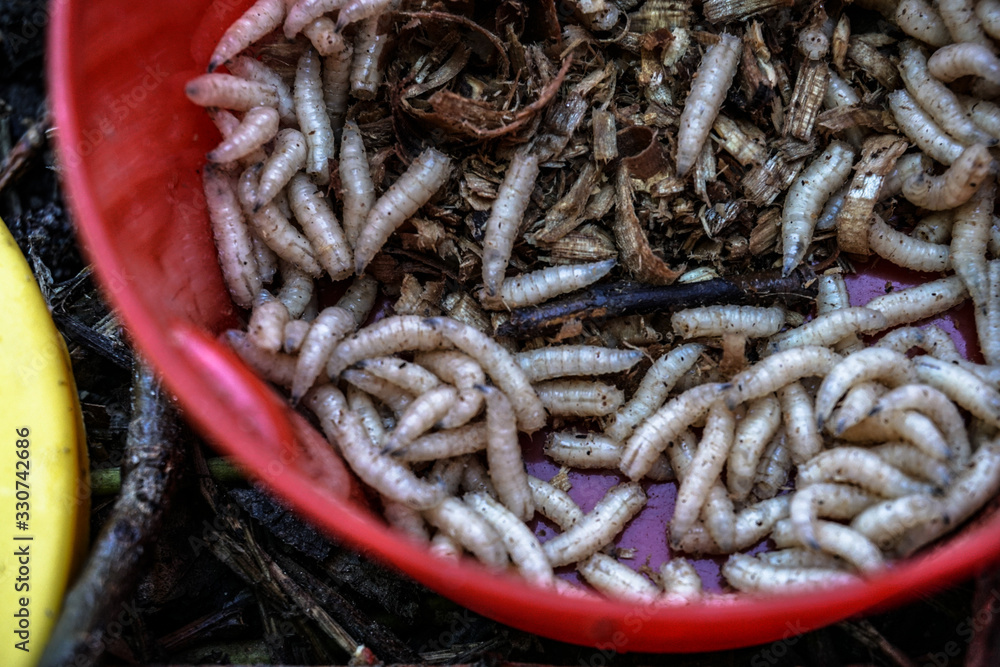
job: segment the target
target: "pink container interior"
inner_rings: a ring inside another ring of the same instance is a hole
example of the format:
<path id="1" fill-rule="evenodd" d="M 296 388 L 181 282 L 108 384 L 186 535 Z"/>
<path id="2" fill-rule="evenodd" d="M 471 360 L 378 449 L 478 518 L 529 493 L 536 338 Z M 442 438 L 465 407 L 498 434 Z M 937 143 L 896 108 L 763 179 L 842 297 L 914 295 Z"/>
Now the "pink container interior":
<path id="1" fill-rule="evenodd" d="M 182 92 L 186 80 L 204 71 L 207 58 L 223 29 L 251 3 L 246 0 L 176 0 L 166 3 L 136 3 L 125 0 L 64 0 L 54 3 L 49 46 L 51 94 L 65 186 L 81 237 L 103 284 L 139 348 L 158 369 L 198 428 L 221 452 L 232 456 L 309 520 L 372 557 L 396 567 L 435 590 L 476 611 L 516 627 L 565 641 L 624 651 L 705 651 L 762 643 L 786 636 L 790 627 L 812 629 L 861 612 L 896 604 L 967 576 L 997 558 L 1000 548 L 1000 517 L 994 515 L 960 537 L 916 559 L 896 565 L 870 583 L 819 593 L 696 605 L 680 608 L 640 608 L 594 597 L 583 600 L 537 591 L 513 576 L 490 573 L 469 559 L 456 565 L 434 559 L 420 547 L 390 531 L 370 509 L 347 473 L 316 465 L 325 453 L 313 430 L 215 338 L 218 333 L 240 321 L 224 289 L 207 221 L 199 169 L 218 135 L 203 111 L 188 103 Z M 668 556 L 662 529 L 672 509 L 673 487 L 650 488 L 651 508 L 627 528 L 621 544 L 639 549 L 634 563 L 656 566 Z M 574 495 L 587 510 L 603 490 L 618 480 L 614 475 L 573 473 Z M 883 290 L 886 280 L 904 281 L 913 279 L 876 268 L 850 281 L 853 298 Z M 548 478 L 556 469 L 534 449 L 527 454 L 531 471 Z M 969 318 L 950 314 L 942 319 L 961 343 Z M 708 578 L 717 577 L 718 565 L 709 559 L 700 563 Z M 548 526 L 538 525 L 539 535 L 552 534 Z"/>

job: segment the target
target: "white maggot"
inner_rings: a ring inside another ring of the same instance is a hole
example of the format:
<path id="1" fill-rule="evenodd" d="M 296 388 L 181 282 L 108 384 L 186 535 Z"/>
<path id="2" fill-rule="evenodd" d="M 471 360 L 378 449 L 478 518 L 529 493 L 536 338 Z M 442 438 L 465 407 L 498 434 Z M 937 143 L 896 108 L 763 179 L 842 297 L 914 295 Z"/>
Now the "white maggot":
<path id="1" fill-rule="evenodd" d="M 529 381 L 534 382 L 565 376 L 598 375 L 621 372 L 629 369 L 642 359 L 642 352 L 635 350 L 621 350 L 599 346 L 583 345 L 565 345 L 545 347 L 516 354 L 515 359 Z"/>
<path id="2" fill-rule="evenodd" d="M 283 30 L 286 38 L 292 39 L 309 23 L 327 13 L 342 7 L 347 0 L 299 0 L 295 2 L 289 2 L 285 4 L 289 4 L 287 15 L 284 20 Z"/>
<path id="3" fill-rule="evenodd" d="M 789 515 L 789 495 L 767 499 L 749 506 L 737 513 L 734 528 L 735 539 L 733 545 L 735 550 L 747 549 L 759 542 L 769 534 L 776 523 Z M 722 551 L 710 536 L 704 525 L 695 524 L 681 540 L 680 551 L 688 553 L 720 555 Z"/>
<path id="4" fill-rule="evenodd" d="M 290 181 L 287 188 L 289 203 L 296 218 L 310 242 L 320 264 L 333 280 L 340 280 L 352 275 L 352 258 L 351 249 L 329 201 L 310 178 L 300 171 Z"/>
<path id="5" fill-rule="evenodd" d="M 655 361 L 647 371 L 631 399 L 620 411 L 613 415 L 604 432 L 615 441 L 621 441 L 628 437 L 636 426 L 659 408 L 682 375 L 691 368 L 705 349 L 701 344 L 687 344 L 675 348 Z"/>
<path id="6" fill-rule="evenodd" d="M 260 182 L 257 190 L 254 207 L 259 208 L 274 198 L 289 182 L 295 173 L 305 168 L 307 153 L 307 145 L 305 137 L 298 130 L 291 128 L 284 128 L 278 132 L 273 150 L 263 164 L 260 176 Z"/>
<path id="7" fill-rule="evenodd" d="M 976 4 L 975 9 L 975 13 L 980 20 L 984 31 L 991 37 L 995 39 L 1000 39 L 1000 0 L 979 0 Z"/>
<path id="8" fill-rule="evenodd" d="M 485 290 L 481 292 L 480 297 L 485 306 L 497 309 L 512 309 L 542 303 L 556 296 L 581 289 L 599 280 L 610 272 L 616 262 L 615 258 L 601 261 L 583 264 L 558 265 L 504 279 L 499 289 L 499 299 L 490 299 Z"/>
<path id="9" fill-rule="evenodd" d="M 971 453 L 971 447 L 964 420 L 952 401 L 940 390 L 925 384 L 911 384 L 899 387 L 881 397 L 871 410 L 871 414 L 901 410 L 914 410 L 929 417 L 937 426 L 947 440 L 957 465 L 964 465 Z"/>
<path id="10" fill-rule="evenodd" d="M 521 519 L 513 514 L 510 510 L 487 494 L 481 493 L 471 493 L 464 496 L 464 502 L 485 518 L 499 535 L 507 552 L 518 571 L 526 580 L 538 586 L 550 588 L 553 584 L 553 570 L 537 538 Z"/>
<path id="11" fill-rule="evenodd" d="M 625 443 L 619 468 L 626 476 L 633 480 L 642 478 L 647 474 L 660 454 L 664 451 L 670 442 L 679 437 L 689 426 L 706 413 L 711 405 L 717 398 L 722 385 L 709 383 L 692 388 L 664 405 L 638 426 L 632 435 Z"/>
<path id="12" fill-rule="evenodd" d="M 818 483 L 829 482 L 852 484 L 885 498 L 892 498 L 919 493 L 929 493 L 933 491 L 932 487 L 921 482 L 917 482 L 890 465 L 869 449 L 850 446 L 843 446 L 823 452 L 798 468 L 797 482 L 800 489 Z"/>
<path id="13" fill-rule="evenodd" d="M 341 141 L 340 174 L 343 190 L 343 213 L 344 229 L 349 243 L 354 246 L 375 202 L 375 189 L 363 140 L 357 125 L 353 120 L 344 125 Z"/>
<path id="14" fill-rule="evenodd" d="M 247 327 L 247 335 L 251 342 L 261 348 L 270 352 L 277 352 L 281 350 L 284 333 L 284 329 L 290 318 L 287 308 L 284 304 L 270 295 L 266 290 L 262 290 L 255 301 Z"/>
<path id="15" fill-rule="evenodd" d="M 819 517 L 830 517 L 840 519 L 850 519 L 875 502 L 875 498 L 858 488 L 844 484 L 820 483 L 801 488 L 794 493 L 790 502 L 789 517 L 792 529 L 801 545 L 813 550 L 820 550 L 821 546 L 816 538 L 816 524 Z"/>
<path id="16" fill-rule="evenodd" d="M 301 132 L 307 143 L 307 152 L 306 171 L 320 186 L 329 183 L 329 161 L 335 157 L 334 135 L 324 101 L 320 57 L 311 46 L 306 46 L 298 61 L 293 92 L 296 114 Z"/>
<path id="17" fill-rule="evenodd" d="M 556 416 L 591 417 L 603 417 L 613 413 L 620 409 L 624 403 L 624 393 L 616 387 L 605 383 L 578 379 L 559 379 L 534 383 L 533 388 L 545 409 L 550 414 Z"/>
<path id="18" fill-rule="evenodd" d="M 729 585 L 738 590 L 748 592 L 785 592 L 796 589 L 839 588 L 857 583 L 860 579 L 855 575 L 834 569 L 811 567 L 802 567 L 794 568 L 777 566 L 765 563 L 753 557 L 740 554 L 732 554 L 722 567 L 722 573 Z"/>
<path id="19" fill-rule="evenodd" d="M 577 566 L 580 575 L 594 588 L 607 596 L 639 604 L 653 603 L 659 596 L 660 592 L 656 585 L 631 568 L 604 554 L 596 553 Z"/>
<path id="20" fill-rule="evenodd" d="M 350 96 L 352 66 L 354 50 L 350 45 L 342 40 L 337 44 L 339 48 L 323 58 L 323 95 L 332 127 L 335 131 L 344 126 L 344 120 Z"/>
<path id="21" fill-rule="evenodd" d="M 929 210 L 945 210 L 957 207 L 968 201 L 984 183 L 992 168 L 992 155 L 984 145 L 974 144 L 963 151 L 944 174 L 937 176 L 921 173 L 909 178 L 903 182 L 902 193 L 907 200 L 916 205 Z"/>
<path id="22" fill-rule="evenodd" d="M 965 76 L 977 76 L 995 84 L 1000 84 L 1000 61 L 991 49 L 981 44 L 969 43 L 957 43 L 941 47 L 930 56 L 927 63 L 930 74 L 941 81 L 950 82 Z"/>
<path id="23" fill-rule="evenodd" d="M 734 78 L 741 53 L 741 41 L 739 37 L 723 32 L 719 42 L 708 49 L 694 77 L 692 86 L 679 121 L 676 163 L 678 176 L 683 177 L 695 163 Z"/>
<path id="24" fill-rule="evenodd" d="M 478 452 L 486 449 L 487 435 L 486 422 L 477 422 L 450 429 L 437 431 L 423 436 L 415 440 L 407 446 L 392 453 L 401 460 L 413 462 L 424 461 L 432 461 L 444 458 L 450 458 Z"/>
<path id="25" fill-rule="evenodd" d="M 340 452 L 361 480 L 384 495 L 413 509 L 424 510 L 439 506 L 445 499 L 445 488 L 419 479 L 406 467 L 387 456 L 380 455 L 370 439 L 359 417 L 347 407 L 346 399 L 333 385 L 323 385 L 311 391 L 304 399 L 304 403 L 319 417 L 323 429 L 330 441 L 338 443 Z"/>
<path id="26" fill-rule="evenodd" d="M 375 98 L 383 78 L 383 68 L 381 64 L 382 55 L 389 40 L 388 35 L 379 31 L 379 18 L 370 18 L 361 22 L 356 31 L 349 76 L 350 84 L 350 91 L 355 98 L 363 100 L 371 100 Z"/>
<path id="27" fill-rule="evenodd" d="M 678 489 L 674 513 L 670 525 L 670 544 L 675 547 L 679 546 L 680 540 L 697 519 L 713 484 L 718 480 L 733 443 L 735 424 L 735 416 L 720 400 L 711 405 L 701 441 L 686 475 Z"/>
<path id="28" fill-rule="evenodd" d="M 837 402 L 854 385 L 860 382 L 878 380 L 892 387 L 915 382 L 917 376 L 912 363 L 905 355 L 884 348 L 867 348 L 851 354 L 840 363 L 834 366 L 824 379 L 816 395 L 815 408 L 817 418 L 820 428 L 829 419 Z"/>
<path id="29" fill-rule="evenodd" d="M 518 427 L 522 430 L 531 433 L 545 425 L 547 419 L 545 409 L 537 394 L 512 356 L 496 340 L 471 326 L 450 318 L 439 317 L 426 320 L 427 324 L 437 330 L 443 338 L 477 361 L 494 382 L 510 399 L 518 418 Z"/>
<path id="30" fill-rule="evenodd" d="M 254 344 L 245 332 L 236 330 L 229 330 L 224 333 L 221 338 L 257 375 L 278 386 L 285 387 L 291 386 L 295 368 L 296 358 L 290 355 L 278 352 L 270 352 Z"/>
<path id="31" fill-rule="evenodd" d="M 350 24 L 372 18 L 377 18 L 388 8 L 394 3 L 398 4 L 398 0 L 350 0 L 343 5 L 338 14 L 337 24 L 337 30 L 341 31 Z"/>
<path id="32" fill-rule="evenodd" d="M 770 394 L 789 383 L 797 381 L 805 377 L 825 375 L 843 359 L 837 354 L 824 347 L 805 346 L 779 352 L 770 356 L 734 377 L 724 388 L 723 398 L 731 409 L 744 402 Z"/>
<path id="33" fill-rule="evenodd" d="M 943 164 L 950 165 L 965 151 L 965 145 L 948 135 L 932 117 L 922 109 L 906 90 L 901 89 L 888 94 L 889 106 L 898 127 L 910 139 L 926 154 Z"/>
<path id="34" fill-rule="evenodd" d="M 902 442 L 888 442 L 871 448 L 875 453 L 890 465 L 911 477 L 929 482 L 938 488 L 943 489 L 949 486 L 952 480 L 952 475 L 949 465 L 945 462 L 931 458 L 911 444 Z M 967 461 L 960 464 L 964 466 Z"/>
<path id="35" fill-rule="evenodd" d="M 247 112 L 239 126 L 215 148 L 206 154 L 206 158 L 209 162 L 218 163 L 227 163 L 236 161 L 252 153 L 274 138 L 278 130 L 279 118 L 277 110 L 271 107 L 255 107 Z"/>
<path id="36" fill-rule="evenodd" d="M 931 317 L 962 303 L 969 295 L 959 276 L 950 276 L 945 278 L 894 291 L 870 300 L 864 307 L 882 312 L 887 321 L 886 327 L 890 328 Z"/>
<path id="37" fill-rule="evenodd" d="M 312 277 L 293 263 L 283 261 L 278 263 L 282 280 L 282 286 L 277 295 L 278 300 L 285 304 L 291 318 L 296 320 L 302 317 L 314 295 L 314 285 Z"/>
<path id="38" fill-rule="evenodd" d="M 980 188 L 955 214 L 955 219 L 952 230 L 951 253 L 955 272 L 966 286 L 976 308 L 981 313 L 985 311 L 989 298 L 989 276 L 986 256 L 989 237 L 993 221 L 994 193 L 995 187 L 992 179 Z"/>
<path id="39" fill-rule="evenodd" d="M 486 222 L 482 261 L 484 289 L 487 296 L 493 298 L 500 294 L 500 289 L 523 216 L 527 207 L 539 173 L 540 166 L 538 157 L 523 151 L 516 153 L 509 166 L 497 193 L 490 216 Z"/>
<path id="40" fill-rule="evenodd" d="M 746 415 L 736 424 L 733 445 L 730 452 L 726 468 L 726 483 L 731 495 L 735 500 L 742 501 L 748 497 L 752 489 L 758 464 L 765 449 L 777 432 L 782 422 L 780 404 L 775 396 L 769 395 L 748 402 Z"/>
<path id="41" fill-rule="evenodd" d="M 367 393 L 371 395 L 387 406 L 397 415 L 403 412 L 414 400 L 414 396 L 397 385 L 363 371 L 348 369 L 341 374 L 341 379 Z"/>
<path id="42" fill-rule="evenodd" d="M 879 217 L 873 215 L 868 237 L 869 246 L 874 253 L 896 265 L 916 271 L 929 272 L 941 272 L 951 268 L 951 259 L 948 245 L 925 242 L 892 228 Z"/>
<path id="43" fill-rule="evenodd" d="M 231 176 L 222 170 L 208 165 L 203 170 L 203 182 L 205 197 L 221 270 L 230 295 L 238 306 L 250 309 L 256 296 L 262 289 L 262 284 L 254 256 L 250 232 L 239 203 L 235 184 Z"/>
<path id="44" fill-rule="evenodd" d="M 956 403 L 977 417 L 995 426 L 1000 428 L 1000 393 L 972 372 L 955 364 L 943 362 L 928 356 L 914 358 L 915 373 L 919 381 L 930 385 L 940 390 Z"/>
<path id="45" fill-rule="evenodd" d="M 292 223 L 284 214 L 278 205 L 271 201 L 255 209 L 254 202 L 258 199 L 257 176 L 261 167 L 257 165 L 246 170 L 239 180 L 238 195 L 248 221 L 256 236 L 262 240 L 279 258 L 312 276 L 317 277 L 323 272 L 314 254 L 311 243 Z"/>
<path id="46" fill-rule="evenodd" d="M 381 356 L 363 360 L 357 364 L 358 368 L 397 385 L 409 392 L 419 396 L 436 388 L 441 384 L 441 380 L 433 373 L 418 364 L 406 361 L 397 357 Z"/>
<path id="47" fill-rule="evenodd" d="M 785 428 L 786 440 L 793 464 L 798 464 L 811 459 L 823 449 L 823 440 L 817 427 L 812 397 L 808 394 L 800 382 L 792 382 L 779 389 L 778 396 Z"/>
<path id="48" fill-rule="evenodd" d="M 679 335 L 685 338 L 719 336 L 730 334 L 739 334 L 754 338 L 771 336 L 778 332 L 785 323 L 785 310 L 778 307 L 767 308 L 751 306 L 738 306 L 725 305 L 690 308 L 678 311 L 671 316 L 672 329 Z"/>
<path id="49" fill-rule="evenodd" d="M 852 521 L 850 527 L 870 540 L 883 551 L 890 551 L 904 534 L 915 527 L 932 522 L 941 512 L 940 502 L 931 496 L 918 494 L 881 502 L 870 507 L 859 513 Z"/>
<path id="50" fill-rule="evenodd" d="M 542 547 L 554 567 L 581 561 L 589 557 L 608 544 L 624 529 L 625 524 L 641 510 L 646 501 L 646 496 L 637 482 L 627 482 L 611 488 L 592 510 L 564 532 L 548 541 Z"/>
<path id="51" fill-rule="evenodd" d="M 335 305 L 350 312 L 354 319 L 356 328 L 361 326 L 368 318 L 375 304 L 379 289 L 378 282 L 367 276 L 357 276 Z"/>
<path id="52" fill-rule="evenodd" d="M 928 0 L 903 0 L 896 6 L 895 21 L 898 27 L 906 34 L 925 43 L 935 47 L 942 47 L 951 43 L 952 38 L 937 9 Z"/>
<path id="53" fill-rule="evenodd" d="M 851 307 L 833 311 L 818 316 L 804 324 L 772 338 L 769 344 L 770 349 L 777 351 L 804 346 L 830 346 L 853 334 L 870 332 L 884 329 L 886 325 L 886 318 L 881 312 L 863 307 Z"/>
<path id="54" fill-rule="evenodd" d="M 253 81 L 274 87 L 277 95 L 277 111 L 283 125 L 293 125 L 296 121 L 294 106 L 294 101 L 291 88 L 281 74 L 259 60 L 246 56 L 239 56 L 227 63 L 227 67 L 232 74 Z"/>
<path id="55" fill-rule="evenodd" d="M 383 449 L 383 453 L 392 453 L 407 446 L 432 428 L 446 414 L 457 397 L 457 392 L 454 387 L 447 385 L 440 385 L 417 396 L 400 415 L 395 428 L 389 436 Z"/>
<path id="56" fill-rule="evenodd" d="M 527 521 L 534 513 L 534 507 L 522 458 L 517 429 L 517 420 L 511 403 L 503 392 L 495 388 L 483 386 L 482 390 L 486 395 L 487 415 L 487 457 L 491 479 L 503 504 L 523 521 Z"/>
<path id="57" fill-rule="evenodd" d="M 285 18 L 286 0 L 257 0 L 246 12 L 229 26 L 217 44 L 209 60 L 208 72 L 213 72 L 216 68 L 279 27 Z"/>
<path id="58" fill-rule="evenodd" d="M 814 525 L 816 542 L 822 550 L 839 557 L 851 564 L 859 571 L 867 574 L 884 568 L 885 564 L 884 558 L 875 544 L 858 532 L 842 524 L 819 520 Z M 777 523 L 771 537 L 778 548 L 784 548 L 803 545 L 792 527 L 790 520 L 784 520 Z"/>
<path id="59" fill-rule="evenodd" d="M 555 487 L 549 483 L 529 475 L 528 480 L 533 502 L 537 511 L 543 516 L 557 525 L 564 533 L 584 519 L 584 514 L 568 494 L 564 491 Z"/>
<path id="60" fill-rule="evenodd" d="M 190 80 L 185 87 L 185 93 L 189 100 L 195 104 L 206 107 L 217 107 L 237 111 L 245 111 L 260 106 L 278 107 L 278 93 L 273 86 L 249 80 L 229 74 L 212 73 L 201 75 Z"/>
<path id="61" fill-rule="evenodd" d="M 444 338 L 440 330 L 420 316 L 391 316 L 378 321 L 347 338 L 332 352 L 326 369 L 331 378 L 336 378 L 347 368 L 367 358 L 390 355 L 409 350 L 428 351 L 438 349 L 445 346 Z"/>
<path id="62" fill-rule="evenodd" d="M 293 403 L 297 403 L 306 393 L 322 372 L 331 352 L 342 339 L 355 328 L 354 319 L 348 311 L 334 306 L 323 310 L 313 323 L 300 348 L 291 393 Z"/>
<path id="63" fill-rule="evenodd" d="M 913 98 L 940 126 L 943 130 L 960 141 L 967 142 L 971 144 L 980 143 L 988 145 L 995 145 L 997 141 L 975 125 L 965 114 L 963 108 L 956 95 L 942 83 L 933 77 L 928 70 L 927 59 L 920 47 L 911 42 L 904 42 L 900 47 L 900 56 L 899 71 L 908 91 Z"/>
<path id="64" fill-rule="evenodd" d="M 766 447 L 759 462 L 753 482 L 752 498 L 759 500 L 773 499 L 784 487 L 789 477 L 792 465 L 791 458 L 784 431 L 782 426 Z"/>
<path id="65" fill-rule="evenodd" d="M 995 48 L 983 31 L 982 24 L 975 11 L 973 0 L 938 0 L 938 11 L 955 43 L 975 43 L 984 45 L 990 48 Z"/>
<path id="66" fill-rule="evenodd" d="M 356 273 L 362 274 L 371 260 L 397 228 L 420 209 L 449 178 L 452 165 L 450 158 L 434 148 L 428 148 L 417 157 L 400 177 L 374 204 L 355 244 Z"/>
<path id="67" fill-rule="evenodd" d="M 808 166 L 800 173 L 787 192 L 782 213 L 782 248 L 783 256 L 782 273 L 787 276 L 803 260 L 813 235 L 813 230 L 826 202 L 846 181 L 853 165 L 855 154 L 852 148 L 843 142 L 834 141 Z"/>
<path id="68" fill-rule="evenodd" d="M 702 595 L 703 586 L 701 578 L 690 561 L 681 557 L 673 557 L 671 560 L 662 564 L 659 572 L 664 592 L 663 600 L 667 602 L 684 602 L 697 599 Z"/>
<path id="69" fill-rule="evenodd" d="M 941 503 L 941 512 L 934 521 L 927 522 L 916 526 L 904 536 L 897 546 L 896 551 L 899 556 L 907 556 L 917 549 L 965 522 L 977 510 L 1000 491 L 1000 443 L 994 440 L 982 444 L 973 455 L 970 466 L 963 471 L 953 486 L 948 489 Z"/>
<path id="70" fill-rule="evenodd" d="M 840 407 L 836 409 L 828 423 L 827 428 L 833 435 L 838 435 L 867 418 L 880 397 L 888 391 L 886 387 L 879 382 L 867 381 L 855 384 L 845 395 Z"/>
<path id="71" fill-rule="evenodd" d="M 423 515 L 428 522 L 478 558 L 483 563 L 494 568 L 506 568 L 508 557 L 501 538 L 491 524 L 480 514 L 457 498 L 448 497 L 435 506 L 425 509 Z"/>

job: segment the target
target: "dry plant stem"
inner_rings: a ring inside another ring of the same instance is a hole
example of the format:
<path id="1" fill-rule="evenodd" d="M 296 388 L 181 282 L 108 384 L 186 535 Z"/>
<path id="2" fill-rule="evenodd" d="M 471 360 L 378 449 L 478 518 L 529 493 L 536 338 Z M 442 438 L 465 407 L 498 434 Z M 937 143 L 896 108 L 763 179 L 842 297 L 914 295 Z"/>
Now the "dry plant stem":
<path id="1" fill-rule="evenodd" d="M 815 297 L 815 283 L 812 272 L 807 268 L 799 268 L 783 279 L 778 273 L 769 272 L 709 280 L 701 282 L 656 286 L 632 282 L 611 283 L 590 288 L 575 296 L 537 306 L 512 310 L 509 321 L 498 328 L 497 335 L 528 338 L 571 321 L 613 317 L 664 310 L 668 311 L 717 303 L 753 303 L 777 297 L 785 298 L 793 296 Z"/>
<path id="2" fill-rule="evenodd" d="M 985 622 L 975 624 L 973 634 L 966 657 L 966 667 L 986 667 L 1000 663 L 1000 616 L 996 613 L 995 593 L 1000 587 L 1000 569 L 995 568 L 980 575 L 976 580 L 976 587 L 973 601 L 972 616 L 976 619 L 985 619 Z"/>
<path id="3" fill-rule="evenodd" d="M 139 576 L 142 557 L 159 532 L 179 481 L 186 452 L 180 426 L 167 394 L 148 367 L 137 363 L 133 367 L 133 414 L 126 443 L 124 481 L 112 515 L 95 544 L 83 572 L 67 596 L 62 613 L 42 657 L 41 664 L 51 667 L 59 665 L 97 665 L 107 644 L 103 639 L 108 624 L 131 595 Z"/>
<path id="4" fill-rule="evenodd" d="M 262 595 L 287 613 L 300 614 L 310 619 L 348 655 L 353 655 L 362 645 L 320 606 L 309 590 L 299 584 L 261 548 L 237 507 L 225 499 L 209 477 L 202 457 L 195 456 L 196 472 L 199 476 L 201 492 L 223 527 L 212 534 L 217 538 L 207 543 L 212 553 L 248 584 L 254 586 Z"/>
<path id="5" fill-rule="evenodd" d="M 34 123 L 25 131 L 17 142 L 11 149 L 0 164 L 0 194 L 9 185 L 17 180 L 23 171 L 44 145 L 46 140 L 46 133 L 51 126 L 51 119 L 46 111 L 39 120 Z"/>

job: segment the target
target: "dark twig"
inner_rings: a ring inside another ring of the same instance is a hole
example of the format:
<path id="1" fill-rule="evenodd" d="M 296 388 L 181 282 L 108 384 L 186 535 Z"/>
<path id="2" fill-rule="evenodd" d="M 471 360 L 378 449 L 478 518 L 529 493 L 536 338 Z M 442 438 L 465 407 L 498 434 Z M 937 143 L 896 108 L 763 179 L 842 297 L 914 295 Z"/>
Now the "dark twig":
<path id="1" fill-rule="evenodd" d="M 125 451 L 126 470 L 121 494 L 109 519 L 96 542 L 80 579 L 67 596 L 63 611 L 40 663 L 47 667 L 64 665 L 83 666 L 96 664 L 107 645 L 106 629 L 111 621 L 121 615 L 141 573 L 141 561 L 150 543 L 158 534 L 178 483 L 185 455 L 178 422 L 167 396 L 148 367 L 136 363 L 133 376 L 133 414 Z"/>
<path id="2" fill-rule="evenodd" d="M 814 274 L 809 268 L 801 268 L 784 278 L 775 272 L 770 272 L 720 278 L 700 282 L 657 286 L 631 282 L 622 282 L 596 286 L 566 298 L 534 307 L 520 308 L 512 311 L 508 322 L 498 328 L 497 335 L 521 338 L 529 338 L 562 325 L 567 322 L 671 310 L 722 303 L 753 303 L 766 300 L 793 297 L 814 298 L 816 293 Z"/>
<path id="3" fill-rule="evenodd" d="M 42 117 L 28 128 L 0 164 L 0 192 L 4 191 L 8 185 L 19 177 L 44 144 L 46 140 L 46 133 L 52 124 L 47 110 Z"/>
<path id="4" fill-rule="evenodd" d="M 71 341 L 108 360 L 120 368 L 125 369 L 129 368 L 133 362 L 130 350 L 124 345 L 108 336 L 102 334 L 75 317 L 67 314 L 56 311 L 52 315 L 59 330 Z"/>
<path id="5" fill-rule="evenodd" d="M 977 578 L 972 610 L 971 624 L 973 632 L 965 663 L 966 667 L 988 667 L 1000 664 L 1000 566 L 984 573 Z"/>
<path id="6" fill-rule="evenodd" d="M 381 658 L 393 662 L 416 662 L 419 657 L 385 626 L 368 617 L 350 601 L 290 558 L 276 552 L 275 559 L 288 574 L 303 587 L 311 592 L 322 606 L 336 616 L 338 621 L 359 638 Z"/>
<path id="7" fill-rule="evenodd" d="M 844 630 L 860 643 L 869 649 L 885 656 L 891 663 L 901 667 L 916 667 L 916 663 L 887 639 L 869 622 L 865 620 L 840 622 L 839 627 Z"/>
<path id="8" fill-rule="evenodd" d="M 260 594 L 287 612 L 295 611 L 313 621 L 325 635 L 329 637 L 351 657 L 366 649 L 327 612 L 310 592 L 296 582 L 256 541 L 238 506 L 228 500 L 219 492 L 211 478 L 203 457 L 196 453 L 195 466 L 202 494 L 217 515 L 215 525 L 220 528 L 207 545 L 214 555 Z"/>

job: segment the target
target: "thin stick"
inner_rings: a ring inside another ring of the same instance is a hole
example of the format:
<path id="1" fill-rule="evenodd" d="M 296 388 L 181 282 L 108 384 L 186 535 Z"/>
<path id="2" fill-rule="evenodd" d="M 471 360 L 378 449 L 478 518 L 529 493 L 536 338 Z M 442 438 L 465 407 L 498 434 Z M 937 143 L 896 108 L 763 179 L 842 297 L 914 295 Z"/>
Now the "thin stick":
<path id="1" fill-rule="evenodd" d="M 127 465 L 121 494 L 116 503 L 112 515 L 96 542 L 80 579 L 67 596 L 63 611 L 40 662 L 45 667 L 71 665 L 80 667 L 98 664 L 107 643 L 103 639 L 106 627 L 120 613 L 133 591 L 140 574 L 141 556 L 148 551 L 147 545 L 157 537 L 177 486 L 186 450 L 179 435 L 179 422 L 166 394 L 149 368 L 136 363 L 133 375 L 133 415 L 124 454 Z"/>
<path id="2" fill-rule="evenodd" d="M 605 318 L 723 303 L 751 303 L 763 300 L 793 296 L 814 298 L 816 293 L 814 275 L 810 268 L 799 268 L 783 279 L 777 271 L 714 279 L 701 282 L 656 286 L 633 282 L 621 282 L 595 286 L 567 298 L 533 307 L 515 309 L 511 312 L 509 321 L 498 328 L 496 335 L 529 338 L 574 320 L 583 321 L 598 318 Z"/>

